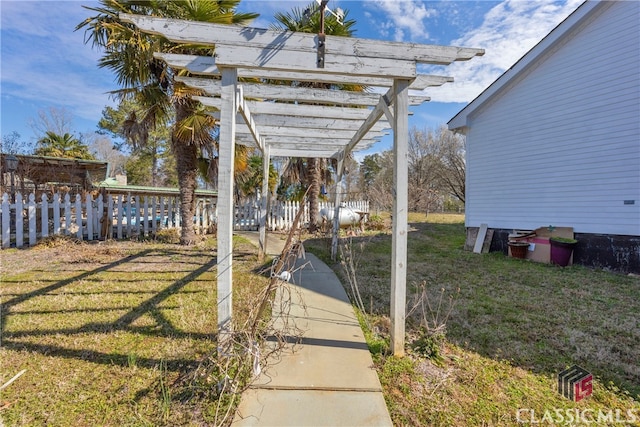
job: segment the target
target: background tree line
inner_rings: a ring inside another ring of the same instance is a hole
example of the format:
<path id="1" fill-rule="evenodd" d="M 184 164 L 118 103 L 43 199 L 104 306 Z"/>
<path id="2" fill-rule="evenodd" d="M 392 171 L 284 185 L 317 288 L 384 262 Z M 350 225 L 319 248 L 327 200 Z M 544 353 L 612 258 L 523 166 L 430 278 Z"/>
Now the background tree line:
<path id="1" fill-rule="evenodd" d="M 464 208 L 465 196 L 465 140 L 463 136 L 450 132 L 444 125 L 437 129 L 420 129 L 413 127 L 410 131 L 407 168 L 409 179 L 408 185 L 409 201 L 409 209 L 414 212 L 428 212 L 436 210 L 458 210 Z M 360 164 L 360 188 L 364 197 L 368 199 L 376 209 L 387 211 L 392 210 L 394 198 L 393 177 L 393 150 L 389 150 L 366 156 Z"/>
<path id="2" fill-rule="evenodd" d="M 112 173 L 125 173 L 129 184 L 152 186 L 176 186 L 180 188 L 181 209 L 188 218 L 193 212 L 195 187 L 216 188 L 217 166 L 218 122 L 191 96 L 202 94 L 174 80 L 175 75 L 188 74 L 185 70 L 174 70 L 153 56 L 154 51 L 207 55 L 214 53 L 210 46 L 182 45 L 170 42 L 162 37 L 143 33 L 133 25 L 119 21 L 121 12 L 217 23 L 250 23 L 258 14 L 236 12 L 239 0 L 211 2 L 172 0 L 161 2 L 141 2 L 134 0 L 101 0 L 96 7 L 84 7 L 94 15 L 79 23 L 75 30 L 85 30 L 86 40 L 103 53 L 97 65 L 113 71 L 120 86 L 112 94 L 118 102 L 116 108 L 106 107 L 95 133 L 77 136 L 71 129 L 71 119 L 66 111 L 54 109 L 41 113 L 32 126 L 38 139 L 31 151 L 16 133 L 3 137 L 4 151 L 11 152 L 6 148 L 22 146 L 22 153 L 110 161 Z M 317 216 L 318 200 L 331 197 L 336 190 L 347 194 L 344 199 L 368 197 L 378 209 L 389 210 L 393 204 L 391 150 L 363 158 L 361 165 L 349 158 L 343 182 L 338 187 L 333 181 L 336 166 L 325 159 L 304 158 L 273 161 L 269 176 L 270 190 L 282 199 L 299 199 L 308 187 L 312 218 Z M 415 211 L 429 211 L 455 199 L 464 203 L 464 141 L 444 128 L 433 131 L 413 128 L 410 135 L 409 176 L 410 208 Z M 236 145 L 236 199 L 254 196 L 262 181 L 262 160 L 258 150 Z M 290 13 L 278 14 L 272 28 L 319 33 L 319 13 L 306 13 L 318 9 L 313 1 L 306 9 L 294 7 Z M 325 33 L 351 37 L 355 21 L 348 19 L 348 11 L 344 11 L 344 20 L 339 24 L 332 15 L 325 18 Z M 180 240 L 185 244 L 193 243 L 195 236 L 190 221 L 185 221 Z M 365 87 L 308 84 L 315 87 L 364 91 Z M 308 85 L 302 82 L 269 82 L 275 84 Z"/>

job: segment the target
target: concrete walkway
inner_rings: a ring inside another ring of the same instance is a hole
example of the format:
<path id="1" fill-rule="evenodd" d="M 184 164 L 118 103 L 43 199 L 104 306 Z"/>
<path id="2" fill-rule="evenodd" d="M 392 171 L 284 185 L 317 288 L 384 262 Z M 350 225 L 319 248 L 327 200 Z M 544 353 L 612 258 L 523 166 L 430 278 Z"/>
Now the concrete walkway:
<path id="1" fill-rule="evenodd" d="M 233 422 L 233 426 L 392 426 L 379 381 L 361 329 L 341 283 L 331 269 L 312 254 L 307 254 L 305 259 L 298 259 L 291 282 L 293 302 L 288 312 L 287 321 L 303 331 L 301 341 L 295 344 L 288 344 L 277 359 L 269 360 L 269 366 L 242 396 L 240 406 Z M 273 254 L 285 244 L 278 236 L 270 236 L 267 246 L 267 252 Z M 238 233 L 257 244 L 257 233 Z"/>

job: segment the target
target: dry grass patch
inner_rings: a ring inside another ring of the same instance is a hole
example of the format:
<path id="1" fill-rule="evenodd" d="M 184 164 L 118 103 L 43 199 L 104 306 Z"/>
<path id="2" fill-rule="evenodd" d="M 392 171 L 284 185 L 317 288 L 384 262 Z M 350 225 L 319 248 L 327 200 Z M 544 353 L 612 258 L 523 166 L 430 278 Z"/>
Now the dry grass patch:
<path id="1" fill-rule="evenodd" d="M 2 251 L 2 335 L 0 385 L 22 370 L 27 372 L 2 391 L 0 416 L 7 425 L 112 426 L 135 425 L 199 425 L 215 423 L 218 408 L 215 392 L 207 393 L 194 379 L 203 366 L 215 364 L 217 320 L 215 241 L 204 241 L 196 248 L 150 242 L 75 243 L 68 245 L 48 244 L 29 249 Z M 234 255 L 236 276 L 243 284 L 237 287 L 242 296 L 236 302 L 238 322 L 243 322 L 255 303 L 247 295 L 258 295 L 266 285 L 267 279 L 253 272 L 259 267 L 253 246 L 239 240 Z M 203 380 L 215 382 L 215 378 L 208 376 Z"/>
<path id="2" fill-rule="evenodd" d="M 408 300 L 421 290 L 421 284 L 425 281 L 434 312 L 441 295 L 456 297 L 455 304 L 446 323 L 446 340 L 437 358 L 425 358 L 424 345 L 413 350 L 415 339 L 425 337 L 419 328 L 421 317 L 419 313 L 408 319 L 407 346 L 411 356 L 400 360 L 388 355 L 388 328 L 379 326 L 388 323 L 390 296 L 391 235 L 387 232 L 353 238 L 354 251 L 361 254 L 357 276 L 364 307 L 373 315 L 369 322 L 374 328 L 366 333 L 395 425 L 454 426 L 515 425 L 518 408 L 529 408 L 540 414 L 552 409 L 633 410 L 640 417 L 640 345 L 640 298 L 640 281 L 636 278 L 576 266 L 564 268 L 508 258 L 498 253 L 480 255 L 463 251 L 465 229 L 460 217 L 440 218 L 434 215 L 413 214 L 410 219 L 423 221 L 410 223 L 407 272 Z M 593 397 L 575 405 L 556 393 L 556 374 L 571 364 L 578 364 L 592 373 L 596 377 Z M 331 265 L 324 240 L 310 240 L 304 243 L 308 250 L 318 254 Z M 338 263 L 334 268 L 339 275 L 344 275 Z"/>

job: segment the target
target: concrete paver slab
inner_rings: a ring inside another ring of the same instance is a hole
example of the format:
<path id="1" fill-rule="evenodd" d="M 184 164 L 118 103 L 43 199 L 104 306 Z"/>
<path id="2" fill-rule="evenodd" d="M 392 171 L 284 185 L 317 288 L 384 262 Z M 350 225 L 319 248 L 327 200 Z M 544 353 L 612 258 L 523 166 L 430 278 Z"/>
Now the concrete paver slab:
<path id="1" fill-rule="evenodd" d="M 277 357 L 269 360 L 269 365 L 243 395 L 233 426 L 392 426 L 391 420 L 382 393 L 382 389 L 362 332 L 352 307 L 340 282 L 331 269 L 312 254 L 307 254 L 306 259 L 297 260 L 289 291 L 280 293 L 291 299 L 284 317 L 288 327 L 293 321 L 297 330 L 302 331 L 301 336 L 292 337 L 292 343 L 287 344 Z M 256 237 L 243 233 L 245 237 L 252 239 Z"/>
<path id="2" fill-rule="evenodd" d="M 234 422 L 233 426 L 278 426 L 282 427 L 289 426 L 293 427 L 314 426 L 377 426 L 384 427 L 392 425 L 386 410 L 386 405 L 381 393 L 298 390 L 271 390 L 249 389 L 242 397 L 244 404 Z M 379 410 L 385 408 L 383 412 Z"/>

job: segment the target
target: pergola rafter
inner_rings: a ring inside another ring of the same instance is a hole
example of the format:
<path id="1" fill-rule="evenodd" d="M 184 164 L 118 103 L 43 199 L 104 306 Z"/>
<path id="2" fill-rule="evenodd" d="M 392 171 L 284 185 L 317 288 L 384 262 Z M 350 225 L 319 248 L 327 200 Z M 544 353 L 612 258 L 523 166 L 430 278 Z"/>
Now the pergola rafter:
<path id="1" fill-rule="evenodd" d="M 246 68 L 238 68 L 238 77 L 247 79 L 256 78 L 262 79 L 333 84 L 346 84 L 376 87 L 391 87 L 393 83 L 393 78 L 356 76 L 337 74 L 325 74 L 279 70 L 266 70 Z M 195 75 L 220 76 L 220 72 L 216 65 L 215 57 L 164 53 L 155 53 L 155 57 L 164 61 L 170 66 L 179 69 L 184 69 Z M 422 90 L 430 87 L 442 85 L 453 81 L 453 77 L 418 74 L 409 88 L 413 90 Z"/>
<path id="2" fill-rule="evenodd" d="M 344 161 L 353 150 L 364 149 L 377 142 L 387 128 L 393 129 L 394 145 L 394 184 L 396 192 L 393 213 L 391 292 L 392 348 L 395 355 L 404 355 L 407 243 L 407 160 L 409 107 L 430 100 L 424 93 L 409 93 L 453 81 L 451 77 L 421 75 L 416 72 L 418 63 L 447 65 L 455 61 L 466 60 L 485 54 L 482 49 L 414 44 L 329 36 L 325 36 L 323 67 L 317 67 L 319 35 L 124 14 L 119 19 L 134 24 L 144 32 L 160 35 L 174 42 L 216 47 L 214 57 L 156 53 L 174 69 L 183 69 L 198 77 L 177 76 L 176 80 L 208 94 L 192 98 L 215 110 L 210 113 L 220 122 L 218 194 L 218 314 L 219 341 L 223 347 L 231 327 L 234 144 L 254 144 L 264 155 L 263 205 L 266 205 L 268 167 L 271 156 L 304 157 L 333 157 L 338 161 L 337 176 L 340 183 L 344 172 Z M 303 87 L 299 82 L 311 82 L 337 85 L 348 84 L 379 88 L 384 94 Z M 337 248 L 340 193 L 336 192 L 335 201 L 333 253 Z M 260 253 L 264 253 L 266 231 L 264 215 L 260 225 Z M 292 85 L 274 85 L 273 81 L 284 81 Z M 251 79 L 251 82 L 239 82 L 238 78 Z"/>

